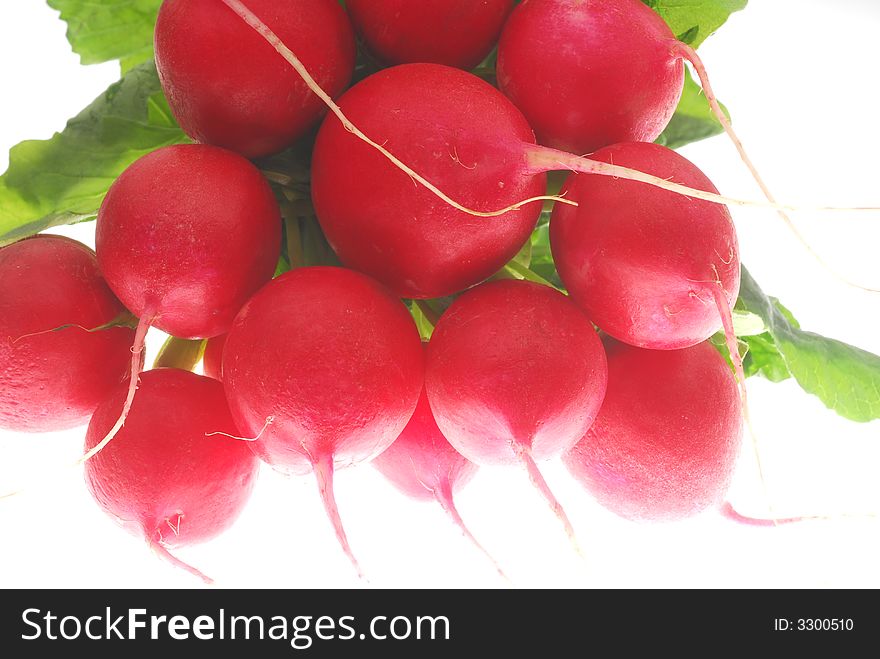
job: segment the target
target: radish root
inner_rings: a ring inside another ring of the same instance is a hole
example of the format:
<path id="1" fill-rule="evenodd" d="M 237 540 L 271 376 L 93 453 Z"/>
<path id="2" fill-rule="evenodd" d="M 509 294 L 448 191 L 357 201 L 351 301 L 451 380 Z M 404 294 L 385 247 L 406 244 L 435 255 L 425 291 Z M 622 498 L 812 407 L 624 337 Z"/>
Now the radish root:
<path id="1" fill-rule="evenodd" d="M 209 585 L 214 585 L 214 580 L 206 575 L 196 568 L 188 564 L 171 554 L 167 548 L 159 541 L 150 535 L 146 535 L 148 544 L 155 554 L 166 561 L 175 566 L 186 571 L 200 579 L 205 583 Z"/>
<path id="2" fill-rule="evenodd" d="M 775 522 L 776 518 L 764 473 L 757 436 L 751 421 L 748 401 L 746 381 L 742 358 L 734 329 L 731 309 L 719 277 L 716 285 L 711 286 L 710 290 L 721 318 L 727 346 L 733 366 L 742 401 L 743 418 L 749 433 L 754 456 L 765 501 L 771 519 Z"/>
<path id="3" fill-rule="evenodd" d="M 859 514 L 854 514 L 846 513 L 838 515 L 821 515 L 801 516 L 777 519 L 772 520 L 768 519 L 755 518 L 743 515 L 736 510 L 729 502 L 725 501 L 718 509 L 719 513 L 725 518 L 731 521 L 744 525 L 762 527 L 770 527 L 785 524 L 790 524 L 813 521 L 831 521 L 843 519 L 876 519 L 877 515 L 869 513 Z"/>
<path id="4" fill-rule="evenodd" d="M 529 475 L 531 481 L 548 503 L 558 519 L 562 524 L 571 543 L 578 555 L 584 558 L 584 554 L 578 542 L 573 528 L 563 508 L 550 489 L 533 458 L 529 447 L 519 442 L 514 442 L 513 448 L 517 457 L 524 465 Z"/>
<path id="5" fill-rule="evenodd" d="M 131 349 L 132 355 L 129 387 L 122 410 L 117 420 L 101 441 L 77 460 L 73 466 L 78 466 L 90 459 L 106 447 L 124 425 L 132 406 L 139 382 L 139 378 L 143 365 L 143 353 L 145 345 L 145 338 L 151 324 L 155 317 L 155 313 L 151 312 L 143 315 L 138 323 L 133 345 Z"/>
<path id="6" fill-rule="evenodd" d="M 724 518 L 737 523 L 745 525 L 763 527 L 774 527 L 779 525 L 825 519 L 829 519 L 817 516 L 797 517 L 770 519 L 753 518 L 740 514 L 729 502 L 725 501 L 719 508 L 719 512 Z"/>
<path id="7" fill-rule="evenodd" d="M 459 529 L 466 539 L 467 539 L 491 562 L 500 576 L 508 582 L 510 581 L 497 562 L 472 534 L 463 521 L 455 505 L 451 487 L 448 480 L 444 480 L 438 487 L 431 490 L 435 499 Z"/>
<path id="8" fill-rule="evenodd" d="M 218 436 L 223 436 L 231 439 L 248 442 L 258 441 L 267 429 L 275 422 L 275 415 L 271 415 L 266 418 L 264 425 L 256 436 L 251 438 L 238 436 L 219 431 L 205 433 L 205 437 Z"/>
<path id="9" fill-rule="evenodd" d="M 321 498 L 328 516 L 333 526 L 337 538 L 345 554 L 351 562 L 360 579 L 367 580 L 351 548 L 340 517 L 334 493 L 333 484 L 334 468 L 332 455 L 322 455 L 312 464 L 318 483 Z"/>
<path id="10" fill-rule="evenodd" d="M 700 81 L 700 84 L 712 111 L 735 147 L 745 165 L 769 202 L 776 204 L 775 198 L 745 150 L 744 146 L 735 131 L 729 119 L 722 109 L 709 81 L 708 73 L 700 57 L 694 49 L 686 44 L 676 41 L 674 47 L 675 53 L 692 65 Z M 781 207 L 777 208 L 778 214 L 795 237 L 814 259 L 833 276 L 842 282 L 852 287 L 870 292 L 880 293 L 880 289 L 872 288 L 861 285 L 848 278 L 830 265 L 808 242 L 785 211 L 798 209 Z"/>

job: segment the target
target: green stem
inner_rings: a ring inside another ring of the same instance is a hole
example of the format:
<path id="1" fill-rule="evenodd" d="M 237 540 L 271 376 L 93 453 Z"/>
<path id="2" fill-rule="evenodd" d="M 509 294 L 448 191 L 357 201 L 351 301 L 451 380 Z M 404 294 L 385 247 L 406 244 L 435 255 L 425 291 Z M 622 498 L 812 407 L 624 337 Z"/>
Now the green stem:
<path id="1" fill-rule="evenodd" d="M 207 341 L 203 340 L 188 340 L 171 336 L 166 340 L 154 362 L 153 368 L 169 367 L 192 371 L 202 358 Z"/>
<path id="2" fill-rule="evenodd" d="M 504 269 L 516 275 L 520 278 L 536 283 L 551 287 L 560 290 L 550 282 L 534 272 L 527 267 L 515 261 L 512 261 L 504 266 Z"/>

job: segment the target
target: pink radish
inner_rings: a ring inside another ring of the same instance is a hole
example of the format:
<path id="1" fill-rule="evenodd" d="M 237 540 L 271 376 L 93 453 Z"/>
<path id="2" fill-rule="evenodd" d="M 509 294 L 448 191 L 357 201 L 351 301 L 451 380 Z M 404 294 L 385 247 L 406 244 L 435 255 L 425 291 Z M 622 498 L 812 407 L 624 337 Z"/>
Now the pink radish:
<path id="1" fill-rule="evenodd" d="M 334 470 L 370 460 L 387 448 L 402 431 L 416 407 L 423 381 L 423 357 L 419 334 L 405 306 L 378 283 L 361 274 L 340 268 L 306 267 L 287 272 L 265 286 L 241 310 L 227 338 L 222 361 L 223 382 L 232 412 L 242 434 L 255 439 L 250 445 L 261 458 L 280 472 L 291 474 L 315 473 L 326 510 L 342 547 L 360 573 L 342 526 L 333 492 Z"/>
<path id="2" fill-rule="evenodd" d="M 156 63 L 162 85 L 172 110 L 182 128 L 195 140 L 228 148 L 250 157 L 262 156 L 282 150 L 308 131 L 326 110 L 296 73 L 289 68 L 281 57 L 219 0 L 165 0 L 160 10 L 155 31 Z M 348 86 L 354 69 L 355 47 L 354 34 L 347 16 L 336 0 L 247 0 L 247 5 L 278 32 L 284 40 L 297 45 L 297 50 L 323 88 L 336 96 Z"/>
<path id="3" fill-rule="evenodd" d="M 541 207 L 537 204 L 488 220 L 463 213 L 414 183 L 379 153 L 350 134 L 334 116 L 323 123 L 315 145 L 312 167 L 312 197 L 323 232 L 343 263 L 379 279 L 399 295 L 414 298 L 440 297 L 466 288 L 491 276 L 516 254 L 533 230 Z M 544 193 L 546 177 L 528 172 L 523 155 L 525 145 L 533 140 L 532 131 L 516 108 L 488 83 L 468 73 L 436 64 L 410 64 L 380 71 L 355 86 L 339 100 L 353 122 L 443 189 L 476 209 L 489 210 Z"/>
<path id="4" fill-rule="evenodd" d="M 380 71 L 354 86 L 339 101 L 351 123 L 343 125 L 338 116 L 327 117 L 318 134 L 312 164 L 312 196 L 318 218 L 328 240 L 344 264 L 379 279 L 401 296 L 416 298 L 438 297 L 460 291 L 491 276 L 518 252 L 533 230 L 540 208 L 538 204 L 522 205 L 524 198 L 539 199 L 546 186 L 545 171 L 567 169 L 635 179 L 694 196 L 719 201 L 717 193 L 698 190 L 614 164 L 586 159 L 533 144 L 533 134 L 520 113 L 497 89 L 470 73 L 435 64 L 408 64 Z M 379 142 L 367 143 L 353 131 L 362 130 Z"/>
<path id="5" fill-rule="evenodd" d="M 604 506 L 616 514 L 633 520 L 664 521 L 685 518 L 721 504 L 729 486 L 740 447 L 743 421 L 742 406 L 734 378 L 726 362 L 711 344 L 703 343 L 680 350 L 648 351 L 608 339 L 605 344 L 608 357 L 608 386 L 604 402 L 594 423 L 580 442 L 564 456 L 565 464 L 578 481 Z"/>
<path id="6" fill-rule="evenodd" d="M 405 0 L 347 0 L 346 6 L 353 23 L 372 54 L 387 64 L 426 62 L 444 64 L 464 69 L 474 68 L 486 57 L 497 42 L 505 19 L 514 5 L 514 0 Z"/>
<path id="7" fill-rule="evenodd" d="M 795 208 L 777 203 L 757 174 L 714 97 L 695 52 L 683 43 L 675 46 L 695 64 L 712 106 L 769 200 L 765 203 L 731 198 L 682 185 L 634 169 L 589 159 L 551 148 L 534 146 L 533 135 L 522 136 L 522 116 L 494 97 L 499 92 L 486 83 L 453 76 L 455 69 L 429 64 L 402 65 L 369 77 L 358 85 L 337 104 L 278 35 L 239 0 L 221 0 L 281 55 L 332 113 L 320 130 L 313 161 L 313 202 L 325 208 L 317 214 L 343 262 L 375 276 L 401 294 L 415 299 L 445 294 L 479 282 L 491 263 L 499 265 L 522 225 L 516 225 L 509 213 L 534 207 L 533 202 L 548 199 L 573 206 L 577 203 L 560 197 L 532 196 L 503 205 L 509 190 L 533 189 L 536 177 L 549 170 L 570 170 L 632 180 L 717 204 L 763 207 L 778 210 L 797 237 L 812 251 L 784 212 Z M 506 219 L 498 234 L 472 230 L 473 241 L 465 240 L 456 230 L 479 216 Z M 395 228 L 407 234 L 409 243 L 398 239 Z M 403 192 L 408 177 L 416 190 Z M 485 248 L 476 253 L 470 248 L 474 241 Z M 877 211 L 876 207 L 847 210 Z M 415 261 L 423 268 L 412 272 Z M 343 189 L 357 194 L 338 194 Z M 457 168 L 470 170 L 469 177 Z"/>
<path id="8" fill-rule="evenodd" d="M 678 42 L 663 19 L 639 0 L 527 0 L 515 9 L 502 32 L 497 61 L 497 77 L 500 88 L 526 116 L 542 144 L 577 153 L 589 153 L 614 143 L 633 141 L 653 142 L 666 127 L 676 108 L 683 88 L 684 68 Z"/>
<path id="9" fill-rule="evenodd" d="M 239 515 L 249 498 L 258 473 L 259 463 L 245 443 L 225 436 L 237 431 L 229 411 L 222 386 L 214 380 L 177 369 L 157 369 L 142 373 L 139 393 L 132 406 L 125 425 L 118 433 L 119 440 L 109 445 L 85 465 L 86 484 L 99 506 L 131 532 L 143 538 L 158 555 L 208 581 L 204 575 L 171 555 L 168 550 L 210 540 L 229 527 Z M 97 409 L 90 423 L 85 444 L 87 450 L 95 446 L 118 418 L 127 395 L 127 387 L 120 387 Z"/>
<path id="10" fill-rule="evenodd" d="M 85 423 L 98 405 L 128 374 L 129 350 L 135 334 L 131 328 L 124 326 L 102 328 L 126 314 L 126 310 L 110 290 L 99 272 L 94 252 L 79 242 L 59 236 L 43 235 L 14 243 L 0 250 L 0 427 L 16 431 L 43 432 L 67 429 Z"/>
<path id="11" fill-rule="evenodd" d="M 212 338 L 207 341 L 203 356 L 203 369 L 205 375 L 217 380 L 222 380 L 222 357 L 227 335 L 223 334 Z"/>
<path id="12" fill-rule="evenodd" d="M 110 286 L 131 311 L 167 333 L 183 338 L 208 338 L 226 332 L 239 309 L 252 294 L 272 277 L 280 251 L 281 231 L 280 211 L 269 185 L 256 167 L 239 155 L 216 147 L 201 145 L 178 145 L 161 148 L 137 160 L 113 182 L 97 215 L 96 250 L 100 267 Z"/>
<path id="13" fill-rule="evenodd" d="M 471 533 L 460 516 L 454 501 L 454 493 L 466 485 L 477 472 L 478 467 L 453 448 L 438 427 L 423 389 L 415 411 L 400 436 L 383 452 L 371 462 L 397 489 L 413 499 L 437 502 L 460 529 L 463 535 L 491 560 L 500 574 L 505 576 L 493 559 Z"/>
<path id="14" fill-rule="evenodd" d="M 578 207 L 556 205 L 550 223 L 551 250 L 561 278 L 571 297 L 602 330 L 622 341 L 645 348 L 664 349 L 682 348 L 701 342 L 726 325 L 739 290 L 740 266 L 737 238 L 731 216 L 725 207 L 623 180 L 580 174 L 570 176 L 563 187 L 564 196 L 578 202 Z M 595 159 L 635 168 L 682 184 L 713 192 L 717 190 L 705 175 L 685 158 L 665 147 L 646 143 L 626 143 L 609 147 L 592 154 Z"/>
<path id="15" fill-rule="evenodd" d="M 675 111 L 683 90 L 684 62 L 692 64 L 711 109 L 766 198 L 801 244 L 830 272 L 850 285 L 865 289 L 835 272 L 809 245 L 785 211 L 790 209 L 778 204 L 750 158 L 713 92 L 705 66 L 693 48 L 677 40 L 663 19 L 639 0 L 526 0 L 515 9 L 505 25 L 499 44 L 496 73 L 500 89 L 518 106 L 536 132 L 540 143 L 575 153 L 590 153 L 611 144 L 634 141 L 653 142 L 663 131 Z"/>
<path id="16" fill-rule="evenodd" d="M 574 533 L 565 513 L 545 482 L 535 461 L 555 457 L 572 447 L 588 430 L 602 402 L 606 384 L 606 365 L 603 347 L 591 323 L 565 296 L 551 288 L 526 281 L 504 280 L 481 285 L 457 298 L 438 322 L 428 346 L 426 373 L 427 395 L 440 431 L 460 453 L 480 465 L 519 463 L 525 466 L 533 482 L 553 508 L 573 540 Z"/>
<path id="17" fill-rule="evenodd" d="M 268 184 L 254 164 L 231 151 L 207 145 L 178 145 L 161 148 L 132 163 L 112 184 L 100 208 L 96 228 L 96 249 L 99 264 L 111 289 L 140 320 L 134 341 L 129 394 L 120 416 L 105 438 L 79 460 L 85 461 L 104 448 L 125 421 L 136 391 L 144 338 L 151 324 L 179 338 L 208 338 L 226 332 L 243 303 L 273 275 L 280 251 L 281 233 L 280 209 Z"/>

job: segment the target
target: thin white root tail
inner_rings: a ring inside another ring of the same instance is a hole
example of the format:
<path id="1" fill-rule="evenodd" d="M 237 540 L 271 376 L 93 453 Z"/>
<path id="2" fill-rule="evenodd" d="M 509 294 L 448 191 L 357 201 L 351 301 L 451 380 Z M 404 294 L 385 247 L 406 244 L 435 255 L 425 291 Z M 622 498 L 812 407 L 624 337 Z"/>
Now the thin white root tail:
<path id="1" fill-rule="evenodd" d="M 466 539 L 470 541 L 492 564 L 500 576 L 510 584 L 510 580 L 497 562 L 492 556 L 479 542 L 472 534 L 460 516 L 454 501 L 451 487 L 448 481 L 444 481 L 438 488 L 432 490 L 435 499 L 459 529 Z"/>
<path id="2" fill-rule="evenodd" d="M 769 527 L 815 521 L 838 521 L 844 519 L 876 519 L 878 515 L 869 513 L 855 514 L 846 513 L 835 515 L 814 515 L 790 517 L 775 519 L 768 519 L 749 517 L 738 512 L 731 503 L 725 501 L 718 509 L 721 516 L 733 522 L 743 525 L 761 527 Z"/>
<path id="3" fill-rule="evenodd" d="M 337 538 L 345 554 L 351 562 L 360 578 L 366 581 L 364 573 L 351 548 L 341 520 L 335 498 L 333 485 L 334 467 L 332 455 L 325 455 L 318 458 L 313 464 L 313 469 L 317 479 L 320 495 L 329 519 L 334 529 Z"/>
<path id="4" fill-rule="evenodd" d="M 547 502 L 563 526 L 567 536 L 577 554 L 583 559 L 585 556 L 577 540 L 574 529 L 562 506 L 553 494 L 533 458 L 530 447 L 519 442 L 515 442 L 514 449 L 517 457 L 524 465 L 533 484 Z"/>
<path id="5" fill-rule="evenodd" d="M 517 210 L 530 203 L 549 200 L 574 206 L 578 204 L 559 195 L 535 196 L 494 211 L 480 211 L 466 207 L 446 194 L 435 185 L 399 159 L 386 148 L 366 135 L 347 117 L 339 106 L 318 84 L 299 59 L 265 23 L 258 17 L 240 0 L 221 0 L 225 5 L 269 43 L 294 69 L 306 84 L 339 120 L 347 131 L 380 153 L 396 167 L 436 196 L 457 210 L 476 217 L 495 217 Z M 782 211 L 807 210 L 803 208 L 778 204 L 774 201 L 763 202 L 737 199 L 694 189 L 634 170 L 588 159 L 567 153 L 523 143 L 524 155 L 535 173 L 553 170 L 568 169 L 637 181 L 687 196 L 724 205 L 766 208 Z M 849 208 L 819 207 L 810 210 L 880 211 L 880 208 Z"/>
<path id="6" fill-rule="evenodd" d="M 139 320 L 133 345 L 131 350 L 132 354 L 129 386 L 124 404 L 121 413 L 114 424 L 101 441 L 88 451 L 75 462 L 73 466 L 78 466 L 86 462 L 104 449 L 123 427 L 130 412 L 139 383 L 139 378 L 143 364 L 143 354 L 146 335 L 154 318 L 154 313 L 145 313 Z"/>
<path id="7" fill-rule="evenodd" d="M 767 200 L 773 204 L 778 203 L 746 151 L 742 142 L 735 131 L 729 119 L 723 110 L 711 86 L 707 70 L 697 52 L 691 47 L 676 40 L 675 49 L 678 55 L 692 65 L 700 81 L 700 84 L 712 111 L 735 147 L 740 157 Z M 827 262 L 808 242 L 786 212 L 800 210 L 796 208 L 777 205 L 777 212 L 793 235 L 815 260 L 834 277 L 849 286 L 870 292 L 880 293 L 880 289 L 863 286 L 845 276 Z M 847 209 L 826 209 L 820 208 L 814 210 L 849 210 Z"/>
<path id="8" fill-rule="evenodd" d="M 169 550 L 151 535 L 147 535 L 147 541 L 150 547 L 156 555 L 178 568 L 190 573 L 200 579 L 206 584 L 210 585 L 214 585 L 214 580 L 206 575 L 196 568 L 188 564 L 171 554 Z"/>
<path id="9" fill-rule="evenodd" d="M 716 284 L 710 285 L 710 289 L 722 321 L 726 343 L 734 369 L 737 382 L 742 402 L 743 418 L 748 431 L 766 506 L 770 517 L 775 524 L 776 518 L 763 468 L 757 436 L 751 421 L 748 401 L 746 379 L 742 358 L 733 325 L 732 314 L 726 294 L 719 278 Z"/>
<path id="10" fill-rule="evenodd" d="M 208 432 L 204 433 L 206 437 L 217 436 L 221 436 L 239 441 L 252 442 L 258 441 L 269 427 L 274 423 L 275 419 L 274 415 L 267 416 L 263 426 L 259 432 L 255 437 L 243 437 L 230 434 L 220 431 Z"/>

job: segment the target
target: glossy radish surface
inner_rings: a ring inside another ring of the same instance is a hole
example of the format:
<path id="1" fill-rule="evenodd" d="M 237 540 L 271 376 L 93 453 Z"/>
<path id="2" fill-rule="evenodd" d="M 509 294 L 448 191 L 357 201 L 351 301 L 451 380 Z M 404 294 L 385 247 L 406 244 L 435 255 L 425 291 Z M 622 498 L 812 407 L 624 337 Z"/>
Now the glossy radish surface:
<path id="1" fill-rule="evenodd" d="M 96 229 L 96 248 L 99 265 L 111 288 L 132 312 L 162 330 L 182 338 L 207 338 L 226 332 L 243 303 L 273 275 L 279 255 L 281 236 L 280 211 L 269 185 L 255 166 L 235 153 L 217 147 L 191 144 L 163 147 L 135 161 L 114 181 L 99 211 Z"/>
<path id="2" fill-rule="evenodd" d="M 264 156 L 284 149 L 314 126 L 327 109 L 280 56 L 221 0 L 165 0 L 159 13 L 155 33 L 156 62 L 162 86 L 174 114 L 183 129 L 195 140 L 228 148 L 249 157 Z M 299 56 L 322 87 L 332 95 L 339 95 L 349 84 L 354 69 L 355 47 L 354 34 L 347 16 L 336 0 L 247 0 L 246 5 L 273 29 L 283 41 L 295 47 Z"/>
<path id="3" fill-rule="evenodd" d="M 258 455 L 280 472 L 295 474 L 315 473 L 329 515 L 345 551 L 351 556 L 332 493 L 333 470 L 371 460 L 395 441 L 413 414 L 423 382 L 423 357 L 419 334 L 405 306 L 378 283 L 363 274 L 334 267 L 306 267 L 287 272 L 264 287 L 242 309 L 228 335 L 223 353 L 223 381 L 234 417 L 242 434 L 257 439 L 250 444 Z"/>
<path id="4" fill-rule="evenodd" d="M 526 0 L 514 10 L 505 26 L 500 39 L 497 64 L 497 77 L 500 88 L 526 116 L 542 144 L 584 155 L 614 143 L 629 141 L 653 142 L 667 125 L 675 110 L 683 89 L 684 65 L 678 49 L 679 43 L 663 19 L 639 0 Z"/>
<path id="5" fill-rule="evenodd" d="M 141 373 L 141 384 L 125 425 L 117 434 L 117 439 L 85 464 L 86 484 L 99 506 L 135 535 L 142 536 L 157 552 L 181 567 L 199 573 L 173 558 L 167 550 L 212 539 L 231 525 L 239 515 L 249 498 L 258 473 L 259 462 L 244 442 L 216 433 L 237 434 L 221 384 L 214 380 L 177 369 L 157 369 Z M 121 386 L 95 411 L 86 436 L 86 450 L 95 445 L 117 419 L 126 396 L 127 387 Z"/>
<path id="6" fill-rule="evenodd" d="M 428 398 L 440 431 L 459 452 L 480 465 L 521 463 L 527 468 L 532 479 L 571 532 L 570 526 L 534 462 L 555 457 L 572 447 L 590 427 L 603 399 L 607 376 L 604 349 L 591 323 L 565 296 L 551 288 L 526 281 L 504 280 L 483 284 L 457 298 L 438 322 L 427 349 L 426 384 Z"/>
<path id="7" fill-rule="evenodd" d="M 515 4 L 513 0 L 389 0 L 347 0 L 346 6 L 356 29 L 373 55 L 387 64 L 396 64 L 421 62 L 444 64 L 470 70 L 481 63 L 497 42 L 506 17 Z"/>
<path id="8" fill-rule="evenodd" d="M 315 146 L 312 165 L 312 196 L 319 221 L 329 242 L 344 264 L 377 278 L 402 297 L 425 298 L 443 296 L 474 285 L 494 274 L 521 249 L 536 224 L 541 205 L 534 203 L 495 218 L 476 217 L 456 209 L 415 183 L 381 154 L 349 133 L 335 115 L 323 122 Z M 467 72 L 435 64 L 409 64 L 379 71 L 352 88 L 338 102 L 356 125 L 451 196 L 473 209 L 492 211 L 545 192 L 545 175 L 529 170 L 525 155 L 526 144 L 534 144 L 533 132 L 519 112 L 497 89 Z"/>
<path id="9" fill-rule="evenodd" d="M 109 289 L 99 271 L 95 253 L 83 244 L 65 237 L 43 235 L 17 242 L 0 249 L 0 427 L 16 431 L 39 432 L 62 430 L 86 423 L 100 402 L 127 377 L 134 332 L 128 327 L 99 328 L 119 318 L 126 310 Z"/>
<path id="10" fill-rule="evenodd" d="M 601 329 L 618 339 L 643 348 L 675 349 L 700 343 L 722 328 L 724 315 L 729 315 L 739 291 L 740 275 L 739 250 L 733 220 L 725 207 L 628 181 L 602 176 L 579 174 L 570 176 L 563 187 L 564 196 L 579 203 L 577 207 L 556 204 L 550 223 L 551 250 L 560 276 L 572 298 Z M 593 154 L 593 158 L 645 171 L 699 189 L 715 192 L 714 184 L 694 165 L 671 149 L 647 143 L 628 143 L 611 146 Z"/>
<path id="11" fill-rule="evenodd" d="M 606 346 L 608 357 L 608 387 L 603 404 L 595 421 L 585 436 L 563 459 L 577 480 L 605 507 L 619 515 L 633 520 L 664 521 L 685 518 L 721 504 L 729 486 L 740 447 L 743 421 L 741 400 L 730 368 L 715 347 L 706 342 L 682 350 L 648 351 L 608 339 Z"/>

